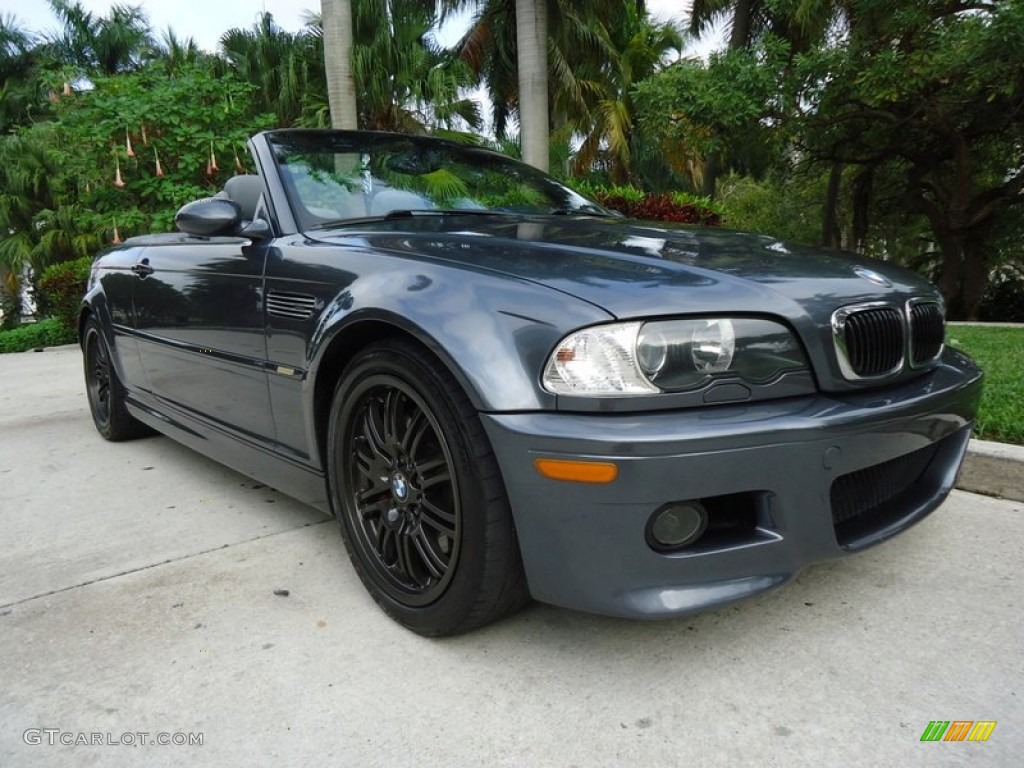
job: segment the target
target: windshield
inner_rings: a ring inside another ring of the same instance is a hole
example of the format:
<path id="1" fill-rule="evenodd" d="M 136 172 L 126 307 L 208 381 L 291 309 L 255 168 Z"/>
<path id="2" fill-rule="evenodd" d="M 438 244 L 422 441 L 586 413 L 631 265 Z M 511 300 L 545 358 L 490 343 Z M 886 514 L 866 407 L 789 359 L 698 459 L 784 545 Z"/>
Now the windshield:
<path id="1" fill-rule="evenodd" d="M 611 215 L 607 210 L 536 169 L 494 152 L 433 138 L 374 133 L 315 131 L 288 131 L 268 135 L 293 212 L 302 229 L 338 225 L 346 222 L 400 215 L 407 212 L 461 213 L 564 214 Z"/>

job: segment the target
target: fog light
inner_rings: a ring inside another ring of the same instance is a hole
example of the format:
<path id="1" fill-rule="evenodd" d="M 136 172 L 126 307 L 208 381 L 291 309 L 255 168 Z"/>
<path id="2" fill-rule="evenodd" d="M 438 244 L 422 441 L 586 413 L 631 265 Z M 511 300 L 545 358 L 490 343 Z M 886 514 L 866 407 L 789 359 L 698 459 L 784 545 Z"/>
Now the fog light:
<path id="1" fill-rule="evenodd" d="M 678 549 L 692 544 L 703 535 L 707 527 L 708 521 L 707 511 L 699 501 L 686 501 L 667 505 L 656 512 L 652 517 L 649 524 L 649 540 L 656 549 Z"/>

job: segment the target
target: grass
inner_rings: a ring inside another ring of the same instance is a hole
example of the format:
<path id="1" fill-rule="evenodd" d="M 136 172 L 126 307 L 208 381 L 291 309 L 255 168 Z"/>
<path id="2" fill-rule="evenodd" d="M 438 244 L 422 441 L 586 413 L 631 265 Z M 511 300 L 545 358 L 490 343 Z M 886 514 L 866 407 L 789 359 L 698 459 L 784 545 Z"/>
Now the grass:
<path id="1" fill-rule="evenodd" d="M 0 353 L 15 352 L 20 352 L 38 348 L 73 343 L 76 339 L 74 331 L 68 330 L 58 320 L 50 318 L 35 323 L 22 325 L 13 329 L 0 331 Z"/>
<path id="2" fill-rule="evenodd" d="M 948 326 L 946 342 L 973 357 L 985 372 L 984 388 L 974 435 L 982 439 L 1024 445 L 1024 328 L 1012 328 L 973 326 Z"/>

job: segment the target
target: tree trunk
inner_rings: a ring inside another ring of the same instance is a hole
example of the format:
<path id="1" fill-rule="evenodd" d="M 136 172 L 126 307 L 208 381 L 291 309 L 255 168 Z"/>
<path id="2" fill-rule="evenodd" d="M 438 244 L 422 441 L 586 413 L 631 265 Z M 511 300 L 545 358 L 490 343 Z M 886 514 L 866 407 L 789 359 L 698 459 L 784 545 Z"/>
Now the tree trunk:
<path id="1" fill-rule="evenodd" d="M 729 50 L 736 50 L 746 47 L 750 41 L 754 0 L 736 0 L 729 42 Z"/>
<path id="2" fill-rule="evenodd" d="M 966 230 L 953 230 L 948 227 L 937 227 L 933 220 L 933 230 L 937 235 L 942 255 L 942 268 L 939 280 L 939 286 L 947 305 L 947 314 L 951 320 L 977 320 L 979 308 L 987 290 L 990 279 L 990 268 L 988 238 L 991 228 L 991 219 Z"/>
<path id="3" fill-rule="evenodd" d="M 567 142 L 571 144 L 571 130 L 568 125 L 568 118 L 563 110 L 553 110 L 550 115 L 551 121 L 549 140 L 554 137 L 561 147 L 562 142 Z M 572 158 L 570 152 L 561 160 L 558 172 L 567 178 L 571 176 L 571 162 Z"/>
<path id="4" fill-rule="evenodd" d="M 838 223 L 838 201 L 841 185 L 843 165 L 839 162 L 833 162 L 831 167 L 823 215 L 822 234 L 822 246 L 838 248 L 840 244 L 840 235 Z"/>
<path id="5" fill-rule="evenodd" d="M 716 150 L 706 156 L 702 164 L 701 175 L 701 194 L 710 199 L 714 199 L 716 195 L 717 178 L 719 174 L 719 154 Z"/>
<path id="6" fill-rule="evenodd" d="M 966 319 L 972 321 L 977 321 L 980 306 L 989 285 L 991 268 L 989 257 L 991 252 L 987 245 L 990 228 L 990 221 L 968 231 L 963 240 L 964 261 L 963 268 L 963 291 L 962 302 Z"/>
<path id="7" fill-rule="evenodd" d="M 873 190 L 873 166 L 867 166 L 858 173 L 853 182 L 853 195 L 852 238 L 854 250 L 863 253 L 866 248 L 866 244 L 870 223 L 869 213 Z"/>
<path id="8" fill-rule="evenodd" d="M 548 102 L 547 9 L 545 0 L 516 0 L 516 24 L 518 59 L 519 117 L 523 161 L 546 172 L 549 165 L 549 131 Z"/>
<path id="9" fill-rule="evenodd" d="M 963 256 L 962 239 L 948 229 L 936 227 L 933 220 L 933 230 L 937 237 L 942 257 L 942 265 L 938 283 L 941 292 L 945 300 L 947 309 L 947 316 L 951 319 L 963 319 L 964 315 L 960 301 L 963 283 Z"/>
<path id="10" fill-rule="evenodd" d="M 352 69 L 353 25 L 351 0 L 321 0 L 324 54 L 331 123 L 334 128 L 354 130 L 358 128 L 358 117 L 356 91 Z"/>

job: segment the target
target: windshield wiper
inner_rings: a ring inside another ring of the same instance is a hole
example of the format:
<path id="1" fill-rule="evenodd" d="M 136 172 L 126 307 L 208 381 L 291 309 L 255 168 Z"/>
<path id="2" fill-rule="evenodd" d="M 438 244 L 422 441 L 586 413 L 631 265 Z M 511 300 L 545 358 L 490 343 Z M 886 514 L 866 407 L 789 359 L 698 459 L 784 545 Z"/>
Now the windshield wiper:
<path id="1" fill-rule="evenodd" d="M 381 217 L 386 220 L 402 218 L 408 218 L 436 216 L 463 216 L 467 215 L 474 216 L 501 216 L 518 215 L 512 212 L 488 209 L 399 209 L 388 212 Z"/>
<path id="2" fill-rule="evenodd" d="M 549 215 L 569 216 L 578 215 L 582 215 L 604 217 L 614 217 L 614 214 L 602 209 L 590 206 L 584 206 L 576 208 L 558 208 L 547 211 Z"/>
<path id="3" fill-rule="evenodd" d="M 364 216 L 329 220 L 318 223 L 309 228 L 315 230 L 352 225 L 359 225 L 399 219 L 407 219 L 423 217 L 486 216 L 520 216 L 525 215 L 513 212 L 488 209 L 395 209 L 382 215 L 372 216 Z"/>

